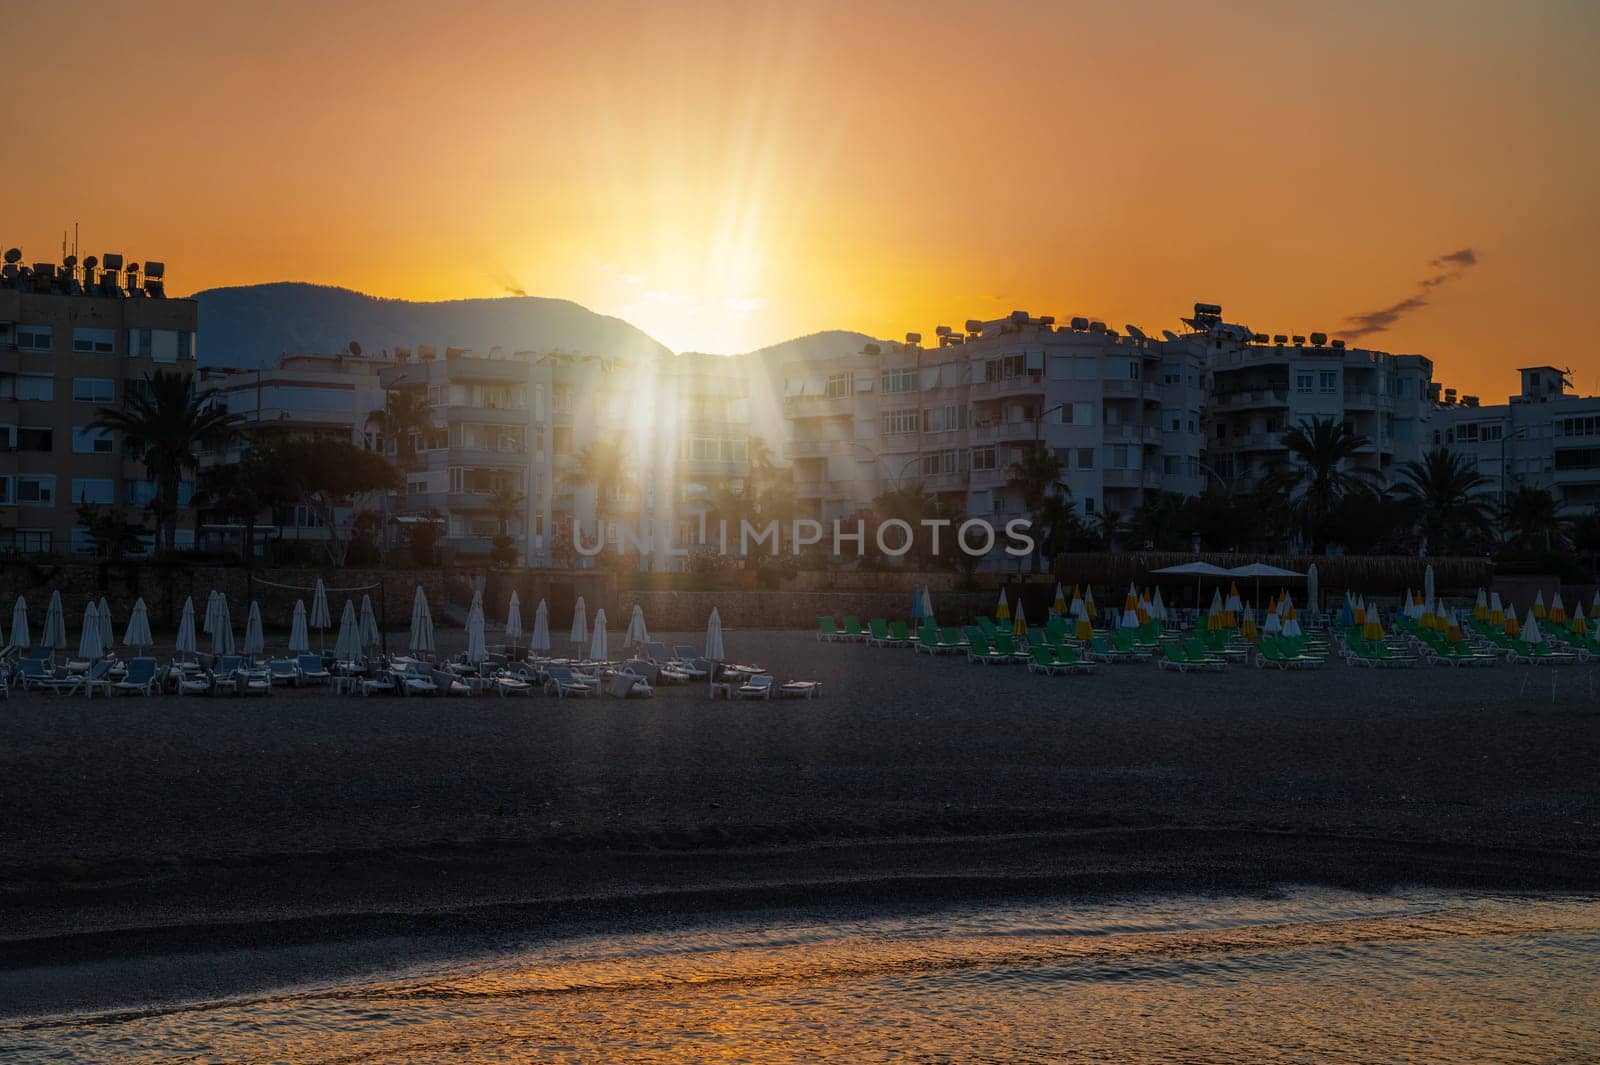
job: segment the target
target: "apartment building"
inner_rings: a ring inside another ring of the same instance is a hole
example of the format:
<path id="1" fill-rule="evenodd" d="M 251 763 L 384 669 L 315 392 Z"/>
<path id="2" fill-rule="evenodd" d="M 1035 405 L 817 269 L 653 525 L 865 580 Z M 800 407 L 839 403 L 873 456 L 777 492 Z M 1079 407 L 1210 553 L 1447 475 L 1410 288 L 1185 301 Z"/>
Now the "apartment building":
<path id="1" fill-rule="evenodd" d="M 866 508 L 878 494 L 916 483 L 968 515 L 1001 517 L 1021 512 L 1022 502 L 1007 485 L 1006 467 L 1020 454 L 1038 445 L 1052 449 L 1062 460 L 1065 481 L 1082 514 L 1136 509 L 1149 488 L 1195 493 L 1201 487 L 1205 364 L 1199 348 L 1171 347 L 1131 330 L 1125 335 L 1082 317 L 1057 326 L 1053 318 L 1019 311 L 1004 319 L 966 322 L 964 333 L 940 326 L 936 346 L 925 347 L 914 333 L 903 344 L 867 345 L 863 352 L 791 364 L 785 371 L 784 417 L 790 428 L 785 454 L 794 464 L 797 495 L 815 517 L 826 521 Z"/>
<path id="2" fill-rule="evenodd" d="M 1425 426 L 1431 410 L 1432 361 L 1420 355 L 1399 355 L 1348 346 L 1321 333 L 1270 336 L 1223 324 L 1217 314 L 1200 314 L 1195 334 L 1172 343 L 1209 346 L 1206 356 L 1211 372 L 1207 446 L 1210 465 L 1224 481 L 1254 481 L 1288 462 L 1289 454 L 1282 440 L 1285 429 L 1316 419 L 1336 419 L 1367 440 L 1356 461 L 1387 478 L 1396 466 L 1419 457 L 1425 447 Z"/>
<path id="3" fill-rule="evenodd" d="M 165 298 L 165 264 L 126 262 L 120 253 L 24 264 L 20 249 L 9 249 L 0 268 L 0 552 L 91 555 L 97 548 L 78 519 L 79 504 L 118 510 L 130 521 L 154 529 L 145 512 L 157 489 L 141 461 L 129 455 L 116 433 L 88 428 L 99 408 L 123 405 L 154 369 L 194 372 L 198 310 L 193 300 Z M 180 520 L 175 546 L 191 546 L 194 532 Z M 193 484 L 183 483 L 179 506 L 187 507 Z M 147 548 L 153 544 L 153 533 L 143 538 Z"/>
<path id="4" fill-rule="evenodd" d="M 383 445 L 381 429 L 371 416 L 383 409 L 385 401 L 379 372 L 394 363 L 391 356 L 365 357 L 355 350 L 332 354 L 297 352 L 281 356 L 277 367 L 254 369 L 201 368 L 195 391 L 207 403 L 242 418 L 238 438 L 221 447 L 202 449 L 197 456 L 202 470 L 237 461 L 258 441 L 278 438 L 334 437 L 379 450 Z M 298 504 L 258 527 L 256 543 L 269 539 L 321 541 L 328 535 L 314 509 Z M 238 546 L 242 530 L 203 511 L 197 529 L 200 547 L 222 549 Z"/>
<path id="5" fill-rule="evenodd" d="M 1490 479 L 1484 493 L 1492 495 L 1497 506 L 1521 485 L 1546 489 L 1554 495 L 1566 516 L 1581 514 L 1600 504 L 1600 396 L 1580 396 L 1573 393 L 1569 372 L 1549 365 L 1520 368 L 1521 390 L 1501 405 L 1481 406 L 1477 396 L 1465 396 L 1457 403 L 1454 389 L 1446 390 L 1442 401 L 1433 411 L 1429 434 L 1430 446 L 1444 446 L 1471 459 L 1480 474 Z"/>

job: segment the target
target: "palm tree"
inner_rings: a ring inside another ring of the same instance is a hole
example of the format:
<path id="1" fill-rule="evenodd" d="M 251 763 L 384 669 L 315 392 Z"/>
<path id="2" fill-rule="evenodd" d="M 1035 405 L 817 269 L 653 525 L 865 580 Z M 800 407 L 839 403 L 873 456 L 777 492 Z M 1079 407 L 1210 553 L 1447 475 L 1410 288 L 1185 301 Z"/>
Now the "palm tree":
<path id="1" fill-rule="evenodd" d="M 1489 528 L 1489 510 L 1487 502 L 1477 493 L 1489 484 L 1489 479 L 1479 474 L 1469 458 L 1441 447 L 1428 451 L 1421 460 L 1407 462 L 1401 469 L 1400 496 L 1416 510 L 1418 527 L 1436 551 L 1458 547 L 1470 532 L 1483 532 Z"/>
<path id="2" fill-rule="evenodd" d="M 571 466 L 565 477 L 566 482 L 572 487 L 592 487 L 596 490 L 595 519 L 602 527 L 609 511 L 609 496 L 624 491 L 634 482 L 627 469 L 628 455 L 626 445 L 601 441 L 586 446 L 574 455 Z"/>
<path id="3" fill-rule="evenodd" d="M 489 494 L 486 500 L 487 508 L 496 515 L 498 532 L 494 540 L 494 550 L 491 556 L 499 563 L 509 565 L 516 560 L 514 540 L 508 532 L 510 521 L 521 513 L 527 501 L 527 496 L 510 484 L 499 484 Z"/>
<path id="4" fill-rule="evenodd" d="M 1289 468 L 1275 472 L 1271 477 L 1273 484 L 1293 499 L 1300 518 L 1303 534 L 1313 553 L 1321 553 L 1326 549 L 1328 520 L 1343 496 L 1374 478 L 1377 472 L 1363 467 L 1346 468 L 1360 449 L 1371 443 L 1367 438 L 1355 433 L 1344 422 L 1329 418 L 1295 426 L 1283 433 L 1282 441 L 1292 458 Z"/>
<path id="5" fill-rule="evenodd" d="M 1109 508 L 1104 508 L 1096 515 L 1094 528 L 1106 551 L 1114 553 L 1128 531 L 1128 523 L 1119 511 Z"/>
<path id="6" fill-rule="evenodd" d="M 1016 459 L 1006 467 L 1007 486 L 1018 494 L 1037 527 L 1034 567 L 1037 573 L 1043 557 L 1044 537 L 1047 531 L 1045 505 L 1052 496 L 1069 495 L 1070 491 L 1062 480 L 1066 468 L 1062 460 L 1052 449 L 1037 445 L 1018 455 Z"/>
<path id="7" fill-rule="evenodd" d="M 190 374 L 160 370 L 146 375 L 144 389 L 126 389 L 123 408 L 100 407 L 90 426 L 121 432 L 126 445 L 141 458 L 157 487 L 150 508 L 156 518 L 157 549 L 170 551 L 182 474 L 199 468 L 194 449 L 203 444 L 220 442 L 229 437 L 243 420 L 240 415 L 202 404 L 193 391 Z"/>
<path id="8" fill-rule="evenodd" d="M 403 469 L 409 469 L 415 460 L 416 450 L 413 437 L 425 433 L 433 427 L 433 412 L 423 390 L 392 388 L 386 391 L 384 409 L 370 414 L 367 423 L 378 425 L 388 440 L 394 443 L 398 460 Z"/>
<path id="9" fill-rule="evenodd" d="M 1503 517 L 1509 526 L 1516 531 L 1519 540 L 1528 548 L 1541 543 L 1545 551 L 1553 549 L 1555 535 L 1559 522 L 1557 501 L 1547 489 L 1522 484 L 1504 502 Z"/>
<path id="10" fill-rule="evenodd" d="M 909 524 L 914 532 L 908 557 L 920 561 L 933 557 L 931 532 L 920 523 L 925 519 L 949 518 L 949 506 L 936 495 L 927 492 L 922 482 L 917 481 L 884 492 L 872 501 L 872 513 L 879 522 L 899 519 Z M 947 544 L 951 535 L 947 533 L 943 540 Z M 893 547 L 899 540 L 888 540 Z"/>

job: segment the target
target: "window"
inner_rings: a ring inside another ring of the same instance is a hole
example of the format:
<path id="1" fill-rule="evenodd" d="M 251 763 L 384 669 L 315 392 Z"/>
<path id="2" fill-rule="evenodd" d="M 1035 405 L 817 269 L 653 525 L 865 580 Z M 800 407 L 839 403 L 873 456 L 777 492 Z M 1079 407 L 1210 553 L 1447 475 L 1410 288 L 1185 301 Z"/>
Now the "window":
<path id="1" fill-rule="evenodd" d="M 0 375 L 0 400 L 36 400 L 49 401 L 53 399 L 53 388 L 54 378 L 47 374 L 32 374 L 21 373 L 12 375 Z"/>
<path id="2" fill-rule="evenodd" d="M 1085 515 L 1092 515 L 1096 513 L 1095 497 L 1091 496 L 1086 496 L 1083 499 Z"/>
<path id="3" fill-rule="evenodd" d="M 1335 394 L 1338 390 L 1338 372 L 1329 370 L 1319 371 L 1319 393 L 1324 394 Z"/>
<path id="4" fill-rule="evenodd" d="M 73 378 L 73 399 L 77 402 L 104 404 L 114 403 L 115 379 L 104 378 Z"/>
<path id="5" fill-rule="evenodd" d="M 53 327 L 41 325 L 17 325 L 15 332 L 15 341 L 18 351 L 48 353 L 53 350 Z"/>
<path id="6" fill-rule="evenodd" d="M 998 468 L 997 453 L 997 448 L 993 446 L 973 448 L 971 452 L 970 467 L 973 471 L 982 470 L 993 470 Z"/>
<path id="7" fill-rule="evenodd" d="M 49 554 L 53 551 L 52 534 L 50 530 L 17 529 L 14 534 L 12 540 L 12 548 L 16 553 L 31 554 Z"/>
<path id="8" fill-rule="evenodd" d="M 49 427 L 40 427 L 18 426 L 11 433 L 13 446 L 20 451 L 53 452 L 53 429 Z"/>
<path id="9" fill-rule="evenodd" d="M 881 412 L 881 435 L 887 436 L 915 434 L 918 430 L 919 412 L 914 408 Z"/>
<path id="10" fill-rule="evenodd" d="M 172 363 L 182 360 L 188 360 L 194 357 L 193 333 L 186 331 L 147 329 L 129 329 L 127 335 L 127 349 L 129 357 L 148 358 L 157 363 Z"/>
<path id="11" fill-rule="evenodd" d="M 112 454 L 114 447 L 113 433 L 110 429 L 96 428 L 73 428 L 72 433 L 72 449 L 75 454 Z"/>
<path id="12" fill-rule="evenodd" d="M 881 391 L 889 394 L 913 392 L 918 390 L 918 371 L 914 368 L 902 368 L 883 371 L 881 377 Z"/>
<path id="13" fill-rule="evenodd" d="M 1582 416 L 1559 419 L 1555 426 L 1557 436 L 1591 436 L 1600 433 L 1600 416 Z"/>
<path id="14" fill-rule="evenodd" d="M 967 427 L 967 408 L 963 405 L 951 405 L 923 409 L 923 432 L 928 433 L 936 433 L 963 430 Z"/>
<path id="15" fill-rule="evenodd" d="M 52 506 L 55 501 L 55 484 L 56 478 L 52 475 L 32 475 L 20 474 L 15 477 L 15 495 L 17 503 L 25 505 Z"/>
<path id="16" fill-rule="evenodd" d="M 1476 443 L 1478 440 L 1478 425 L 1475 423 L 1464 423 L 1457 428 L 1457 441 L 1463 443 Z"/>
<path id="17" fill-rule="evenodd" d="M 110 504 L 115 502 L 115 493 L 114 480 L 110 478 L 73 478 L 71 484 L 71 501 L 75 503 Z"/>
<path id="18" fill-rule="evenodd" d="M 573 400 L 573 388 L 569 385 L 554 385 L 552 391 L 552 406 L 555 413 L 571 413 Z M 557 453 L 562 453 L 558 447 Z"/>
<path id="19" fill-rule="evenodd" d="M 113 354 L 115 345 L 115 329 L 74 327 L 73 331 L 72 350 L 76 353 L 103 354 Z"/>
<path id="20" fill-rule="evenodd" d="M 841 398 L 849 395 L 850 387 L 850 373 L 842 373 L 829 376 L 826 380 L 825 389 L 825 397 L 830 398 Z"/>
<path id="21" fill-rule="evenodd" d="M 1295 376 L 1295 389 L 1297 393 L 1306 394 L 1311 394 L 1314 390 L 1314 373 L 1307 371 L 1305 372 L 1297 372 Z"/>
<path id="22" fill-rule="evenodd" d="M 552 446 L 553 454 L 557 456 L 565 456 L 572 454 L 573 440 L 573 429 L 569 427 L 563 427 L 557 426 L 552 429 Z"/>
<path id="23" fill-rule="evenodd" d="M 1180 372 L 1172 371 L 1167 371 L 1163 373 L 1163 384 L 1169 386 L 1181 385 L 1182 376 Z"/>
<path id="24" fill-rule="evenodd" d="M 1090 402 L 1074 402 L 1061 405 L 1060 417 L 1063 423 L 1081 427 L 1094 426 L 1094 404 Z"/>
<path id="25" fill-rule="evenodd" d="M 1095 452 L 1093 448 L 1077 448 L 1075 465 L 1077 470 L 1093 470 L 1095 467 Z"/>

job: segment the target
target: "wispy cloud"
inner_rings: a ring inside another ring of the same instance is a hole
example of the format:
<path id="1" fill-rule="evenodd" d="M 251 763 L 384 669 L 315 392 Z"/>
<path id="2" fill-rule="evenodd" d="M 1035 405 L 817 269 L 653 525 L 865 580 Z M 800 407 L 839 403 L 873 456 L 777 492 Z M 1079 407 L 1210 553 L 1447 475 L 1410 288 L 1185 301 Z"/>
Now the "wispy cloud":
<path id="1" fill-rule="evenodd" d="M 1348 327 L 1340 331 L 1341 338 L 1352 339 L 1388 331 L 1395 323 L 1411 313 L 1429 305 L 1429 293 L 1438 286 L 1457 279 L 1479 262 L 1479 256 L 1475 249 L 1466 247 L 1432 259 L 1429 265 L 1437 272 L 1416 282 L 1416 293 L 1383 308 L 1347 316 Z"/>

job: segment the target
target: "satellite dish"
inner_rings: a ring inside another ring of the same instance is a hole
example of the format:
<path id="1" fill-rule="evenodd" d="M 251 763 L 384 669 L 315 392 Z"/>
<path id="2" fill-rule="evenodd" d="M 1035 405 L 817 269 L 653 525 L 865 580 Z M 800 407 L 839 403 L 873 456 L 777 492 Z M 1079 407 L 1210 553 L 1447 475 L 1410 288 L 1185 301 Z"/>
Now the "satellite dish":
<path id="1" fill-rule="evenodd" d="M 1165 329 L 1162 331 L 1166 340 L 1170 342 L 1175 342 L 1180 338 L 1173 332 Z"/>
<path id="2" fill-rule="evenodd" d="M 93 269 L 97 267 L 99 263 L 98 257 L 91 255 L 84 260 L 84 265 L 86 269 Z"/>
<path id="3" fill-rule="evenodd" d="M 1137 327 L 1131 324 L 1125 324 L 1125 331 L 1131 336 L 1138 339 L 1146 339 L 1145 333 Z"/>
<path id="4" fill-rule="evenodd" d="M 360 356 L 362 353 L 362 347 L 358 341 L 353 340 L 348 343 L 348 350 L 351 355 L 356 356 Z"/>
<path id="5" fill-rule="evenodd" d="M 140 264 L 136 262 L 129 262 L 126 267 L 126 271 L 130 273 L 137 273 L 140 269 Z"/>
<path id="6" fill-rule="evenodd" d="M 67 255 L 63 261 L 63 266 L 69 269 L 77 265 L 77 259 L 76 255 Z"/>
<path id="7" fill-rule="evenodd" d="M 19 248 L 10 248 L 4 254 L 4 262 L 7 264 L 15 264 L 21 260 L 22 254 Z"/>

